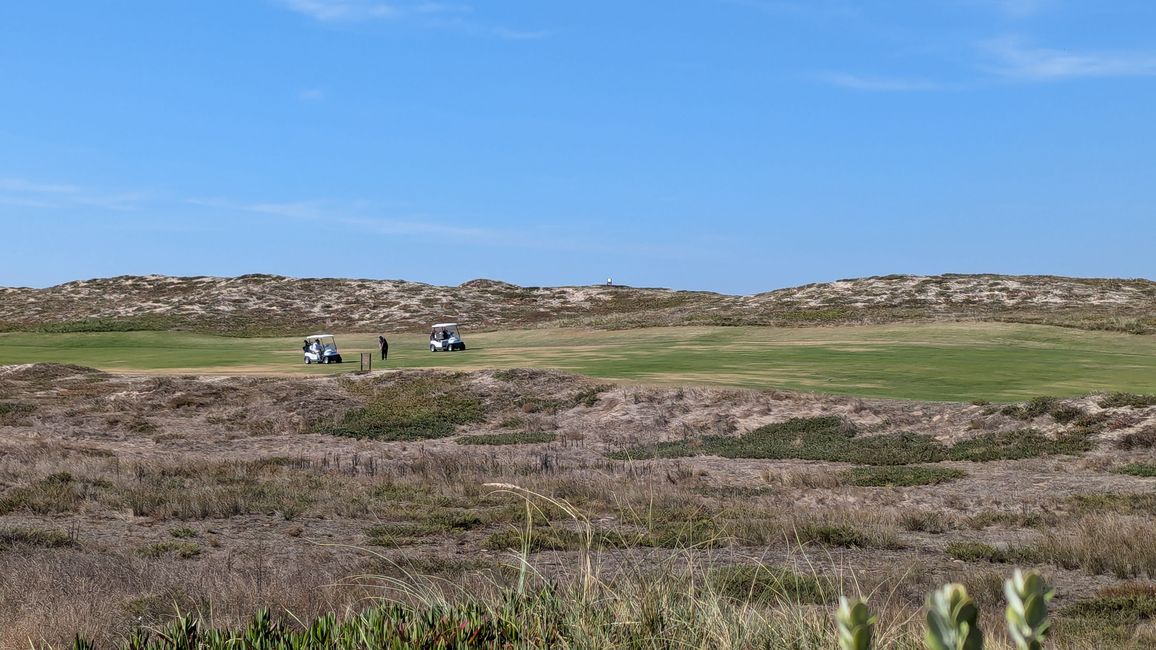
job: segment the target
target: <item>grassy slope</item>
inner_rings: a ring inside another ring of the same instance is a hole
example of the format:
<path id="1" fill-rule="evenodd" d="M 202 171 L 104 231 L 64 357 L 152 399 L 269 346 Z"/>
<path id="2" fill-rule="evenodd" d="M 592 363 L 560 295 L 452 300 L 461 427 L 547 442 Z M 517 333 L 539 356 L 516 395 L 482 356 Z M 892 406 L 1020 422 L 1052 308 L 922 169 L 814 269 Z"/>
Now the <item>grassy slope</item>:
<path id="1" fill-rule="evenodd" d="M 1072 395 L 1093 391 L 1156 392 L 1156 338 L 1015 324 L 948 324 L 940 325 L 898 325 L 807 329 L 687 327 L 621 331 L 555 330 L 509 331 L 467 335 L 468 352 L 429 354 L 424 336 L 392 335 L 389 367 L 448 367 L 453 368 L 550 367 L 613 379 L 783 388 L 914 399 L 1010 401 L 1043 394 Z M 0 364 L 52 361 L 74 363 L 112 370 L 330 373 L 349 370 L 351 366 L 309 367 L 300 364 L 300 339 L 237 339 L 185 333 L 132 332 L 122 333 L 0 335 Z M 338 336 L 345 357 L 356 362 L 358 351 L 373 351 L 376 335 Z"/>

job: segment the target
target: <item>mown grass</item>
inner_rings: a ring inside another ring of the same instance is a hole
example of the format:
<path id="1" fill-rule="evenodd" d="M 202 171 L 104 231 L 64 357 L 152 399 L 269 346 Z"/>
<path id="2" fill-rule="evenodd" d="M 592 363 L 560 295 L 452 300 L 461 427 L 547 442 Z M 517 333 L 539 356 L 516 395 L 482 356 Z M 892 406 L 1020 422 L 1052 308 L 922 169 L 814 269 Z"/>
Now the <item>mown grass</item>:
<path id="1" fill-rule="evenodd" d="M 859 436 L 853 424 L 836 415 L 810 418 L 797 418 L 764 426 L 738 437 L 710 436 L 690 440 L 664 443 L 611 453 L 611 458 L 674 458 L 701 455 L 714 455 L 730 458 L 793 459 L 854 463 L 864 465 L 904 465 L 945 461 L 975 461 L 1012 460 L 1059 454 L 1078 455 L 1092 448 L 1092 443 L 1087 436 L 1073 435 L 1049 438 L 1031 429 L 1009 432 L 988 432 L 947 447 L 928 435 L 911 433 Z"/>
<path id="2" fill-rule="evenodd" d="M 936 400 L 1009 402 L 1043 394 L 1071 396 L 1094 392 L 1156 393 L 1156 339 L 1020 324 L 974 323 L 840 327 L 809 329 L 762 327 L 687 327 L 605 331 L 554 329 L 476 333 L 464 332 L 470 348 L 465 354 L 431 354 L 422 335 L 391 335 L 390 359 L 374 368 L 437 367 L 463 369 L 531 367 L 554 368 L 597 377 L 651 382 L 716 384 L 757 388 L 781 388 L 872 396 Z M 6 335 L 0 333 L 0 364 L 56 361 L 117 370 L 195 369 L 214 372 L 251 371 L 323 374 L 347 371 L 353 366 L 306 366 L 301 363 L 300 337 L 239 339 L 182 332 L 111 332 L 66 334 L 19 334 L 21 345 L 5 345 Z M 338 335 L 338 342 L 349 361 L 374 350 L 376 334 Z"/>

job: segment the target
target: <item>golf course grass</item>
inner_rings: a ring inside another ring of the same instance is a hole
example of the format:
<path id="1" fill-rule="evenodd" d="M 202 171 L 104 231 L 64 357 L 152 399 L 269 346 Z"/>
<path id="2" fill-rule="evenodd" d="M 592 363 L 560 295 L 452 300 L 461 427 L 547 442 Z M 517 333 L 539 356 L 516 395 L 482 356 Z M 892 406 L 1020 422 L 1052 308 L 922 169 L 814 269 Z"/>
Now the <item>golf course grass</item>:
<path id="1" fill-rule="evenodd" d="M 467 369 L 522 367 L 554 368 L 602 378 L 657 383 L 676 383 L 789 389 L 884 397 L 950 401 L 1013 401 L 1040 395 L 1072 396 L 1089 392 L 1156 392 L 1156 337 L 1086 331 L 1020 324 L 971 323 L 814 328 L 688 327 L 609 331 L 566 329 L 463 333 L 469 350 L 455 353 L 429 353 L 425 335 L 390 334 L 390 357 L 384 366 L 375 359 L 374 369 L 427 367 Z M 335 373 L 356 370 L 360 352 L 376 352 L 376 334 L 338 334 L 336 339 L 347 364 L 309 367 L 302 363 L 300 338 L 228 338 L 178 332 L 117 332 L 69 334 L 0 333 L 0 365 L 39 362 L 73 363 L 113 371 L 205 373 Z"/>

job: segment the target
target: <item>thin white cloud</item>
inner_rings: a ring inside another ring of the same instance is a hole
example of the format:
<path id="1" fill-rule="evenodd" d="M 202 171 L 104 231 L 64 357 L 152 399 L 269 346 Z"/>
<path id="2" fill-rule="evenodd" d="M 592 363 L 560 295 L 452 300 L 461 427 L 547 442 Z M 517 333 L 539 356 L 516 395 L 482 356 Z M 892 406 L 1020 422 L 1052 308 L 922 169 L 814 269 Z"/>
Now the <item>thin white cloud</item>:
<path id="1" fill-rule="evenodd" d="M 354 215 L 350 213 L 373 208 L 363 203 L 342 206 L 321 201 L 246 203 L 217 199 L 187 199 L 186 203 L 218 210 L 247 212 L 325 225 L 352 228 L 371 234 L 438 238 L 489 246 L 538 250 L 631 254 L 663 258 L 683 258 L 703 255 L 707 252 L 697 247 L 670 246 L 648 243 L 609 244 L 596 241 L 585 241 L 570 234 L 535 232 L 476 227 L 457 224 L 440 217 L 413 215 L 402 218 L 391 218 Z"/>
<path id="2" fill-rule="evenodd" d="M 841 0 L 809 0 L 805 1 L 791 0 L 718 0 L 720 3 L 754 10 L 765 14 L 823 18 L 851 18 L 861 15 L 861 8 L 852 3 Z"/>
<path id="3" fill-rule="evenodd" d="M 71 207 L 93 207 L 107 210 L 122 211 L 134 210 L 143 202 L 150 198 L 149 194 L 142 192 L 128 192 L 110 193 L 94 192 L 81 187 L 69 184 L 40 182 L 19 178 L 0 178 L 0 204 L 18 207 L 42 209 L 57 209 Z"/>
<path id="4" fill-rule="evenodd" d="M 15 178 L 0 178 L 0 191 L 11 192 L 25 194 L 74 194 L 80 191 L 77 187 L 70 185 L 33 182 L 25 179 Z"/>
<path id="5" fill-rule="evenodd" d="M 395 5 L 378 2 L 366 2 L 354 0 L 282 0 L 282 4 L 289 9 L 319 21 L 329 22 L 370 19 L 391 18 L 400 15 L 401 11 Z"/>
<path id="6" fill-rule="evenodd" d="M 981 49 L 996 62 L 990 69 L 997 74 L 1012 79 L 1045 81 L 1078 78 L 1156 76 L 1156 54 L 1132 52 L 1081 52 L 1028 46 L 1016 37 L 1006 37 L 981 43 Z"/>
<path id="7" fill-rule="evenodd" d="M 995 11 L 1011 18 L 1026 18 L 1035 16 L 1045 11 L 1049 5 L 1053 4 L 1053 0 L 959 0 L 962 4 Z"/>
<path id="8" fill-rule="evenodd" d="M 278 0 L 279 4 L 290 10 L 322 22 L 350 22 L 400 18 L 406 16 L 469 12 L 472 8 L 467 4 L 435 2 L 420 2 L 393 0 L 386 2 L 379 0 Z"/>
<path id="9" fill-rule="evenodd" d="M 818 76 L 820 80 L 833 85 L 849 89 L 872 92 L 914 92 L 942 90 L 946 88 L 943 84 L 925 80 L 891 77 L 871 76 L 843 73 L 829 73 Z"/>
<path id="10" fill-rule="evenodd" d="M 298 91 L 297 96 L 300 99 L 304 101 L 319 101 L 325 99 L 326 95 L 326 90 L 319 88 L 309 88 Z"/>
<path id="11" fill-rule="evenodd" d="M 381 234 L 402 234 L 415 235 L 428 234 L 458 237 L 485 238 L 495 238 L 504 234 L 499 231 L 491 231 L 486 229 L 449 225 L 432 218 L 411 217 L 406 219 L 350 216 L 349 213 L 365 209 L 365 206 L 337 206 L 318 201 L 296 202 L 283 202 L 244 203 L 215 199 L 188 199 L 190 204 L 217 209 L 241 211 L 307 221 L 313 221 L 352 227 Z"/>

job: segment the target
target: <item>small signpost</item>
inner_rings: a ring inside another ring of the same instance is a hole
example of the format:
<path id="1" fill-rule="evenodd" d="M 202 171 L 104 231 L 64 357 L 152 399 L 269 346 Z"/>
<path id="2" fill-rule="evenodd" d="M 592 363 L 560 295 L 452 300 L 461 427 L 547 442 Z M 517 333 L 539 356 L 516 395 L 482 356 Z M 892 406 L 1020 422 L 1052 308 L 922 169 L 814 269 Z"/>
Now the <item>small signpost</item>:
<path id="1" fill-rule="evenodd" d="M 370 372 L 372 369 L 372 362 L 373 354 L 371 353 L 362 352 L 360 355 L 360 372 Z"/>

